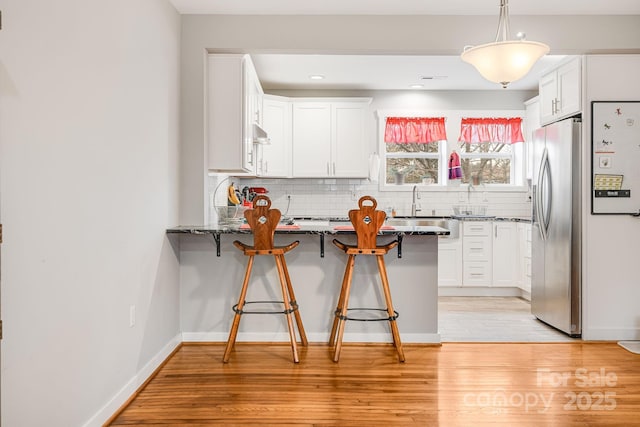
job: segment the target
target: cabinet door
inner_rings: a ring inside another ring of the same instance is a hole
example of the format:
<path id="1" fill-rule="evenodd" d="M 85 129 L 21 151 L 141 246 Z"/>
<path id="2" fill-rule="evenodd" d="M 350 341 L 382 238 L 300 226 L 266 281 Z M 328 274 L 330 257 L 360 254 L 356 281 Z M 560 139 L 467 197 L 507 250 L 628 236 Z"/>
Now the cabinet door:
<path id="1" fill-rule="evenodd" d="M 574 59 L 570 62 L 558 68 L 557 74 L 558 88 L 558 99 L 559 105 L 558 118 L 568 117 L 581 111 L 581 66 L 580 57 Z"/>
<path id="2" fill-rule="evenodd" d="M 517 265 L 519 261 L 518 254 L 518 245 L 519 241 L 518 237 L 516 224 L 512 222 L 495 222 L 493 225 L 494 234 L 493 245 L 493 285 L 503 287 L 512 287 L 517 285 L 516 280 Z"/>
<path id="3" fill-rule="evenodd" d="M 557 75 L 555 71 L 553 71 L 541 77 L 539 83 L 539 96 L 540 102 L 539 106 L 540 112 L 540 120 L 541 124 L 547 124 L 553 122 L 555 116 L 557 96 L 558 96 L 557 86 Z"/>
<path id="4" fill-rule="evenodd" d="M 567 62 L 542 76 L 539 81 L 540 114 L 541 124 L 545 125 L 553 122 L 576 114 L 580 112 L 582 108 L 581 93 L 582 84 L 581 71 L 581 57 L 573 57 Z"/>
<path id="5" fill-rule="evenodd" d="M 221 55 L 208 56 L 207 81 L 207 119 L 208 141 L 208 166 L 210 170 L 236 172 L 246 172 L 252 170 L 251 157 L 251 144 L 247 145 L 244 136 L 245 131 L 243 89 L 244 81 L 243 77 L 244 69 L 242 55 Z"/>
<path id="6" fill-rule="evenodd" d="M 260 175 L 267 177 L 291 177 L 291 103 L 288 101 L 269 99 L 265 98 L 263 101 L 262 114 L 262 123 L 263 129 L 267 132 L 269 139 L 269 143 L 260 145 L 262 151 L 258 166 Z"/>
<path id="7" fill-rule="evenodd" d="M 460 241 L 458 239 L 452 240 L 446 237 L 439 237 L 438 250 L 438 286 L 462 286 L 462 258 Z"/>
<path id="8" fill-rule="evenodd" d="M 523 275 L 521 288 L 525 291 L 529 293 L 531 292 L 531 232 L 532 228 L 531 224 L 524 224 L 524 239 L 523 250 L 520 255 L 523 259 L 523 269 L 522 273 Z"/>
<path id="9" fill-rule="evenodd" d="M 368 153 L 365 136 L 365 117 L 366 111 L 364 105 L 351 103 L 334 103 L 332 106 L 332 126 L 331 175 L 338 177 L 368 177 Z"/>
<path id="10" fill-rule="evenodd" d="M 540 106 L 539 97 L 535 97 L 527 102 L 525 105 L 525 143 L 523 147 L 525 151 L 526 167 L 526 179 L 533 179 L 533 139 L 534 131 L 541 127 L 540 120 Z"/>
<path id="11" fill-rule="evenodd" d="M 327 103 L 304 102 L 293 104 L 293 150 L 292 154 L 293 172 L 293 177 L 329 177 L 331 172 L 331 160 L 330 156 L 331 138 L 331 105 Z"/>

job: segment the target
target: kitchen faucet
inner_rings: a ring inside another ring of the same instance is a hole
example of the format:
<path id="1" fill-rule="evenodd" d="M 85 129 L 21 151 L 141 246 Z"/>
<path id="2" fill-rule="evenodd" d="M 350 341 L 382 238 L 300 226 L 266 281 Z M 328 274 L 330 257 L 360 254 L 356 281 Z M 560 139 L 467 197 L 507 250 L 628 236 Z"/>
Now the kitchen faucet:
<path id="1" fill-rule="evenodd" d="M 416 207 L 416 199 L 419 199 L 420 197 L 418 190 L 417 185 L 414 185 L 412 191 L 412 195 L 411 216 L 415 217 L 417 212 L 422 210 Z"/>

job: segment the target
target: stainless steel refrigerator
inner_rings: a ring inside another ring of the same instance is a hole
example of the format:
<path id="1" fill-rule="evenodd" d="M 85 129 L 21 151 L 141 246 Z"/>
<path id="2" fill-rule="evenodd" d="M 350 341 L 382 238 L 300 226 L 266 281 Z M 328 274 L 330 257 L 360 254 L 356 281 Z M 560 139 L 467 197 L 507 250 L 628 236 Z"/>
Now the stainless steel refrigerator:
<path id="1" fill-rule="evenodd" d="M 581 184 L 581 124 L 579 119 L 567 119 L 546 126 L 534 132 L 533 143 L 534 174 L 533 179 L 532 258 L 531 311 L 539 320 L 560 330 L 571 336 L 581 336 Z"/>

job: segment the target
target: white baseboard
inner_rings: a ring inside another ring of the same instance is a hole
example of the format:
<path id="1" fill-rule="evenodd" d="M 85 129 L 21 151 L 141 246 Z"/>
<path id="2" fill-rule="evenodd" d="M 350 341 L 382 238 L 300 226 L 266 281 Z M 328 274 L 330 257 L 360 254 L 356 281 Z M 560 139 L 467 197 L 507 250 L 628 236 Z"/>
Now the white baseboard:
<path id="1" fill-rule="evenodd" d="M 168 343 L 144 366 L 115 394 L 100 410 L 83 425 L 83 427 L 101 427 L 136 391 L 168 357 L 181 343 L 181 334 L 178 334 Z"/>
<path id="2" fill-rule="evenodd" d="M 629 341 L 640 340 L 640 329 L 636 328 L 612 329 L 591 329 L 583 327 L 581 340 L 586 341 Z"/>
<path id="3" fill-rule="evenodd" d="M 448 287 L 442 286 L 438 288 L 438 296 L 474 297 L 476 296 L 493 297 L 519 297 L 523 296 L 523 290 L 516 287 Z"/>

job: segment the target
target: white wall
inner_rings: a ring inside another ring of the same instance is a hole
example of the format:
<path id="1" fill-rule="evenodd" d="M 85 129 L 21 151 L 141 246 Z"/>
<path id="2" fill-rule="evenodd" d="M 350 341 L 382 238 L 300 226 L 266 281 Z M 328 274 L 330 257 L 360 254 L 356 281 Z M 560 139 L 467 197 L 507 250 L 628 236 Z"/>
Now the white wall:
<path id="1" fill-rule="evenodd" d="M 640 250 L 640 218 L 622 215 L 591 215 L 590 191 L 591 187 L 591 101 L 640 101 L 640 86 L 637 81 L 640 70 L 640 55 L 626 55 L 608 56 L 596 55 L 586 57 L 586 96 L 584 100 L 584 152 L 583 165 L 585 171 L 584 188 L 584 219 L 583 288 L 584 292 L 583 305 L 584 316 L 583 337 L 590 340 L 640 340 L 640 295 L 638 257 Z"/>
<path id="2" fill-rule="evenodd" d="M 0 193 L 4 240 L 2 248 L 2 313 L 5 334 L 2 343 L 2 426 L 60 426 L 101 425 L 134 390 L 154 366 L 175 345 L 179 330 L 178 254 L 165 235 L 165 229 L 177 223 L 179 55 L 180 17 L 166 0 L 116 0 L 105 2 L 66 0 L 3 0 L 0 38 Z M 129 305 L 137 306 L 136 325 L 129 328 Z"/>

